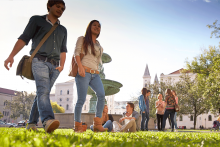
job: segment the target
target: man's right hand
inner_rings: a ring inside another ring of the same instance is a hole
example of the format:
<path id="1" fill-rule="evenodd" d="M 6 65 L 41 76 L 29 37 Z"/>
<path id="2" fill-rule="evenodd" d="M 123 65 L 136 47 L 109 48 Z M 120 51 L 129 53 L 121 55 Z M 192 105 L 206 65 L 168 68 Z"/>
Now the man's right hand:
<path id="1" fill-rule="evenodd" d="M 14 61 L 13 57 L 9 57 L 4 61 L 4 65 L 7 70 L 9 70 L 9 68 L 10 67 L 11 68 Z M 10 63 L 9 67 L 8 66 L 9 62 Z"/>

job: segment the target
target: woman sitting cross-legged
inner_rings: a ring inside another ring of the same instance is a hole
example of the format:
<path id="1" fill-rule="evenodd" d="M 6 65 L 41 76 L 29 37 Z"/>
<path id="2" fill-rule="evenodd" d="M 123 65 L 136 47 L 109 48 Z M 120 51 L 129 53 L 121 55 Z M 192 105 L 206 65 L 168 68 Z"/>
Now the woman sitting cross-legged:
<path id="1" fill-rule="evenodd" d="M 113 122 L 114 120 L 111 114 L 108 114 L 108 107 L 109 106 L 105 105 L 103 111 L 101 121 L 102 119 L 102 124 L 103 128 L 108 128 L 108 132 L 111 132 L 113 127 Z M 93 132 L 93 125 L 91 125 L 90 128 Z"/>

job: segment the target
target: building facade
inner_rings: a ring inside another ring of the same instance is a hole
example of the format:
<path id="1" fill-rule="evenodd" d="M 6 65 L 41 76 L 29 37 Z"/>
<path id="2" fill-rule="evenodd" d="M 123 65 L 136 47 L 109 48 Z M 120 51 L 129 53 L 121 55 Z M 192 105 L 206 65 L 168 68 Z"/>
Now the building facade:
<path id="1" fill-rule="evenodd" d="M 77 101 L 77 88 L 75 83 L 75 79 L 73 79 L 71 80 L 66 82 L 60 83 L 56 83 L 55 88 L 55 93 L 50 94 L 50 99 L 54 102 L 56 102 L 65 109 L 65 113 L 74 113 L 75 106 Z M 109 114 L 113 114 L 115 113 L 114 104 L 114 95 L 110 95 L 112 96 L 106 96 L 106 102 L 108 106 L 108 112 Z M 92 96 L 88 95 L 86 96 L 86 100 L 82 108 L 82 113 L 88 113 L 89 111 L 90 103 L 90 99 L 91 97 Z"/>
<path id="2" fill-rule="evenodd" d="M 8 123 L 13 121 L 14 123 L 14 120 L 10 118 L 11 114 L 11 110 L 9 109 L 5 109 L 6 104 L 7 106 L 7 101 L 11 101 L 12 99 L 15 95 L 16 92 L 17 94 L 17 91 L 7 89 L 3 88 L 0 88 L 0 111 L 3 115 L 4 116 L 0 119 L 3 121 Z"/>

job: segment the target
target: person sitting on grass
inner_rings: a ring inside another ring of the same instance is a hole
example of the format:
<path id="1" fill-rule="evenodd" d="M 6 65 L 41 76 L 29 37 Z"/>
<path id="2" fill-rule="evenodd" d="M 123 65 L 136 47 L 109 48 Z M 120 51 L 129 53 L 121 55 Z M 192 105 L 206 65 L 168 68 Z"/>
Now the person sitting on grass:
<path id="1" fill-rule="evenodd" d="M 116 121 L 113 122 L 113 125 L 118 127 L 119 128 L 117 129 L 115 129 L 116 128 L 115 126 L 114 129 L 114 132 L 136 132 L 138 130 L 138 126 L 137 124 L 139 117 L 139 113 L 135 111 L 134 110 L 134 104 L 129 102 L 128 101 L 126 108 L 126 112 L 124 112 L 122 116 L 123 116 L 123 117 L 119 119 L 119 123 Z M 119 124 L 122 123 L 123 125 Z"/>
<path id="2" fill-rule="evenodd" d="M 113 124 L 112 124 L 114 120 L 112 115 L 110 114 L 108 114 L 108 107 L 109 106 L 105 105 L 103 111 L 101 121 L 102 119 L 102 124 L 103 128 L 108 128 L 108 132 L 111 132 L 113 128 Z M 93 125 L 91 125 L 90 128 L 93 132 Z"/>

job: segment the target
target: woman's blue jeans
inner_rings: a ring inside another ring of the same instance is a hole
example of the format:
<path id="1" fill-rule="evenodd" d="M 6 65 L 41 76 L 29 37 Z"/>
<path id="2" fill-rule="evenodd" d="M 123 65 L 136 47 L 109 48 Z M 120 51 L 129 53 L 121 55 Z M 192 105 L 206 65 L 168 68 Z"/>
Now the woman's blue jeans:
<path id="1" fill-rule="evenodd" d="M 95 117 L 99 117 L 100 118 L 102 117 L 102 113 L 104 108 L 105 100 L 105 93 L 103 85 L 99 75 L 97 74 L 93 74 L 85 72 L 85 77 L 81 77 L 77 72 L 77 74 L 75 78 L 77 89 L 78 98 L 77 101 L 75 108 L 74 118 L 76 122 L 81 122 L 81 117 L 82 107 L 86 99 L 87 92 L 88 88 L 88 86 L 90 86 L 96 94 L 97 98 L 98 98 L 96 106 L 96 110 Z"/>
<path id="2" fill-rule="evenodd" d="M 145 110 L 145 113 L 141 112 L 142 116 L 141 123 L 141 129 L 142 131 L 147 130 L 148 130 L 149 114 L 149 112 L 148 114 Z"/>
<path id="3" fill-rule="evenodd" d="M 111 120 L 108 120 L 103 126 L 103 128 L 108 128 L 108 132 L 111 132 L 113 128 L 113 124 Z M 91 125 L 90 128 L 93 132 L 93 125 Z"/>
<path id="4" fill-rule="evenodd" d="M 51 89 L 55 81 L 56 80 L 60 73 L 56 68 L 57 67 L 51 64 L 51 63 L 40 60 L 36 58 L 33 58 L 32 63 L 32 70 L 36 85 L 37 90 L 35 100 L 34 98 L 34 103 L 33 103 L 29 119 L 29 123 L 32 124 L 37 124 L 39 117 L 40 116 L 42 123 L 47 120 L 52 119 L 54 119 L 54 114 L 51 105 L 49 96 L 50 94 Z"/>
<path id="5" fill-rule="evenodd" d="M 170 110 L 168 110 L 166 109 L 164 114 L 162 128 L 163 130 L 165 128 L 166 122 L 167 117 L 170 115 L 171 123 L 171 128 L 174 129 L 174 116 L 175 112 L 174 109 Z"/>
<path id="6" fill-rule="evenodd" d="M 174 120 L 175 129 L 179 129 L 177 127 L 176 115 L 177 117 L 177 112 L 175 112 L 174 119 Z"/>

